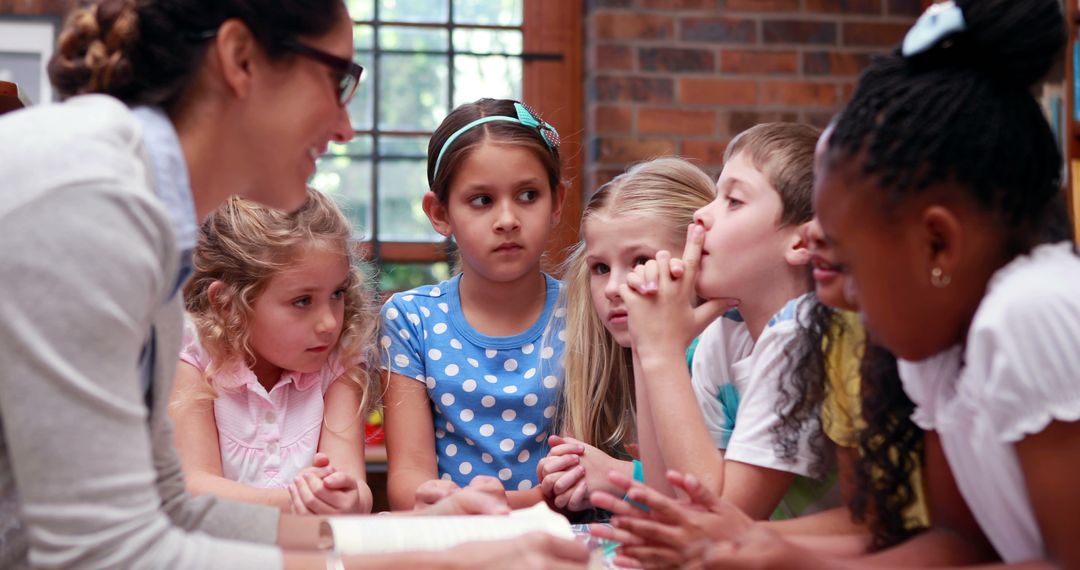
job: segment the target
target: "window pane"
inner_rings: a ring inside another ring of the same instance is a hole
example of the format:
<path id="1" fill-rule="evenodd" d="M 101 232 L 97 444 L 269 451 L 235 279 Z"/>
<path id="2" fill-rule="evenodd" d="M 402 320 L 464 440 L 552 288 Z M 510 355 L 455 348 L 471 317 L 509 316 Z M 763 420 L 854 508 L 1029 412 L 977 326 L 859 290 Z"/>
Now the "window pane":
<path id="1" fill-rule="evenodd" d="M 480 57 L 470 56 L 455 56 L 455 89 L 454 106 L 477 100 L 483 97 L 521 99 L 522 69 L 522 59 L 513 57 L 495 56 Z"/>
<path id="2" fill-rule="evenodd" d="M 389 294 L 414 288 L 422 285 L 433 284 L 446 280 L 450 277 L 450 270 L 447 262 L 438 262 L 434 263 L 386 263 L 382 264 L 379 277 L 379 290 L 385 292 L 384 298 L 388 298 Z"/>
<path id="3" fill-rule="evenodd" d="M 447 57 L 422 54 L 387 54 L 380 56 L 380 69 L 394 70 L 380 77 L 380 105 L 379 122 L 380 128 L 390 130 L 422 130 L 433 131 L 438 124 L 448 113 L 448 70 Z"/>
<path id="4" fill-rule="evenodd" d="M 373 75 L 377 72 L 375 62 L 369 53 L 357 52 L 356 59 L 364 68 L 364 72 L 355 95 L 348 105 L 348 113 L 354 130 L 370 130 L 373 126 L 373 93 L 375 82 L 371 80 Z"/>
<path id="5" fill-rule="evenodd" d="M 523 0 L 454 0 L 454 19 L 456 23 L 469 23 L 476 24 L 517 26 L 522 24 L 523 14 Z"/>
<path id="6" fill-rule="evenodd" d="M 417 22 L 448 22 L 449 8 L 448 0 L 379 0 L 379 20 L 384 21 Z"/>
<path id="7" fill-rule="evenodd" d="M 380 240 L 387 241 L 436 241 L 442 238 L 432 228 L 422 209 L 421 200 L 428 187 L 426 180 L 426 160 L 382 160 L 378 167 L 379 216 Z"/>
<path id="8" fill-rule="evenodd" d="M 369 229 L 371 225 L 370 214 L 371 161 L 367 159 L 358 159 L 345 156 L 326 155 L 319 159 L 316 172 L 310 182 L 312 187 L 332 197 L 346 215 L 353 227 L 353 234 L 359 239 L 366 239 L 369 235 Z"/>
<path id="9" fill-rule="evenodd" d="M 374 16 L 374 0 L 346 0 L 346 4 L 350 15 L 353 20 L 366 21 L 372 20 Z"/>
<path id="10" fill-rule="evenodd" d="M 430 136 L 387 136 L 380 138 L 379 149 L 379 156 L 407 156 L 426 159 L 427 147 Z"/>
<path id="11" fill-rule="evenodd" d="M 372 25 L 354 25 L 354 46 L 356 50 L 371 50 L 374 45 L 374 30 Z M 360 63 L 365 64 L 362 60 Z"/>
<path id="12" fill-rule="evenodd" d="M 521 31 L 505 30 L 471 29 L 459 29 L 454 30 L 453 39 L 455 50 L 464 52 L 483 53 L 491 53 L 520 55 L 523 51 L 523 35 Z"/>
<path id="13" fill-rule="evenodd" d="M 447 29 L 436 29 L 393 26 L 385 26 L 379 28 L 379 40 L 381 49 L 390 50 L 431 51 L 447 51 L 449 34 Z"/>
<path id="14" fill-rule="evenodd" d="M 331 142 L 328 147 L 328 154 L 336 156 L 347 155 L 354 157 L 370 158 L 373 153 L 373 143 L 371 135 L 357 135 L 350 141 L 343 144 L 341 143 Z"/>

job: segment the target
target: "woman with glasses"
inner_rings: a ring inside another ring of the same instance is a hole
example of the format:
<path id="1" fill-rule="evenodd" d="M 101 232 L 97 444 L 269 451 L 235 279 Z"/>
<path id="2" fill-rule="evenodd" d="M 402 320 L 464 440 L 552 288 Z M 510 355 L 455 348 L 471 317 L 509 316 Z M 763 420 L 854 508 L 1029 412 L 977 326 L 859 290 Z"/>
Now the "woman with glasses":
<path id="1" fill-rule="evenodd" d="M 534 535 L 526 540 L 464 545 L 447 553 L 394 555 L 344 560 L 315 551 L 320 519 L 280 514 L 277 509 L 187 496 L 166 411 L 181 335 L 180 287 L 190 270 L 190 255 L 199 222 L 232 194 L 287 211 L 305 200 L 305 184 L 329 141 L 345 142 L 353 136 L 345 105 L 355 92 L 362 70 L 353 62 L 352 24 L 340 0 L 102 0 L 86 3 L 70 17 L 48 71 L 66 102 L 9 114 L 0 121 L 0 391 L 0 567 L 290 568 L 473 567 L 575 567 L 587 555 L 579 545 Z M 499 512 L 507 507 L 476 489 L 431 508 L 431 513 Z"/>

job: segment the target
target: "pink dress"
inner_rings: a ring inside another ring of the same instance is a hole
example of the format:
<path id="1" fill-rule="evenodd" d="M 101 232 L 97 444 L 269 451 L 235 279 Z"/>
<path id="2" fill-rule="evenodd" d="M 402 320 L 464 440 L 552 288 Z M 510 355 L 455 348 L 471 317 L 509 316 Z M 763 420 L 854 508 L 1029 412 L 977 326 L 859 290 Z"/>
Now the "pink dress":
<path id="1" fill-rule="evenodd" d="M 310 466 L 319 444 L 324 415 L 324 396 L 329 387 L 344 371 L 335 353 L 331 354 L 323 368 L 315 373 L 284 372 L 280 380 L 268 393 L 251 370 L 242 364 L 216 372 L 210 382 L 219 394 L 214 403 L 214 412 L 219 438 L 223 476 L 231 480 L 261 488 L 286 488 L 301 470 Z M 192 324 L 186 323 L 180 359 L 204 373 L 212 360 L 201 345 Z"/>

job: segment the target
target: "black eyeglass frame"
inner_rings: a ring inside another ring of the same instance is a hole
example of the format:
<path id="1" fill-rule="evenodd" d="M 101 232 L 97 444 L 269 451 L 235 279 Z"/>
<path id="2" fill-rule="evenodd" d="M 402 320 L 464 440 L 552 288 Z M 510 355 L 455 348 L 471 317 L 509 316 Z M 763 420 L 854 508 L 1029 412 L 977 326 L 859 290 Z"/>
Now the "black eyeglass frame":
<path id="1" fill-rule="evenodd" d="M 339 105 L 346 107 L 357 91 L 364 70 L 362 66 L 352 61 L 290 39 L 286 39 L 279 42 L 280 46 L 298 55 L 312 59 L 342 73 L 342 79 L 338 87 L 338 95 Z M 217 35 L 218 29 L 212 29 L 186 36 L 190 41 L 201 42 L 211 39 Z"/>
<path id="2" fill-rule="evenodd" d="M 347 106 L 357 91 L 364 70 L 362 66 L 352 61 L 290 39 L 279 42 L 282 47 L 296 54 L 319 62 L 342 74 L 342 78 L 338 88 L 338 102 L 343 107 Z"/>

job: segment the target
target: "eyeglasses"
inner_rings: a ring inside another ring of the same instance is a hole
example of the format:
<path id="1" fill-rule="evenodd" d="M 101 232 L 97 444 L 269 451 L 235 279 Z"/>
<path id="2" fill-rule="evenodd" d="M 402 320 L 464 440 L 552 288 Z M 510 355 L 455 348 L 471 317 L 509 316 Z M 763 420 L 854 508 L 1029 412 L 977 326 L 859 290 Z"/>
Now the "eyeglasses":
<path id="1" fill-rule="evenodd" d="M 354 96 L 357 90 L 364 70 L 362 66 L 348 59 L 342 58 L 319 49 L 311 47 L 293 40 L 282 40 L 282 47 L 299 55 L 312 59 L 329 67 L 342 75 L 337 85 L 339 105 L 345 107 Z"/>

